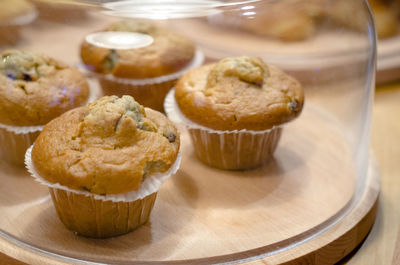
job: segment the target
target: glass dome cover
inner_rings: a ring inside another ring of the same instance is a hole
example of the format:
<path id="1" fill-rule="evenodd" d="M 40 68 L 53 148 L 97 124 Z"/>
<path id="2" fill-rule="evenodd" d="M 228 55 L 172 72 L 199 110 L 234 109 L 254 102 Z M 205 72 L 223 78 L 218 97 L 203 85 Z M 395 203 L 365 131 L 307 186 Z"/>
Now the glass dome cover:
<path id="1" fill-rule="evenodd" d="M 77 235 L 65 228 L 58 218 L 47 188 L 34 181 L 23 167 L 12 165 L 5 159 L 1 162 L 3 182 L 0 209 L 5 217 L 0 223 L 1 237 L 27 251 L 46 257 L 47 262 L 78 262 L 91 264 L 184 263 L 237 263 L 271 257 L 272 264 L 287 261 L 278 255 L 299 248 L 321 236 L 348 216 L 365 195 L 369 176 L 374 174 L 368 153 L 371 104 L 373 97 L 376 57 L 376 41 L 373 21 L 366 1 L 260 0 L 238 1 L 135 0 L 115 1 L 64 1 L 34 0 L 35 8 L 27 16 L 31 19 L 11 26 L 18 29 L 18 35 L 10 42 L 1 45 L 3 50 L 20 49 L 48 55 L 78 69 L 88 81 L 91 100 L 107 93 L 103 86 L 105 78 L 122 86 L 137 86 L 168 82 L 174 82 L 186 72 L 203 64 L 215 63 L 224 58 L 241 56 L 258 57 L 268 65 L 275 65 L 298 80 L 304 89 L 304 108 L 298 118 L 283 125 L 282 136 L 272 158 L 265 164 L 254 169 L 237 171 L 217 169 L 206 165 L 196 157 L 189 130 L 184 122 L 177 125 L 181 134 L 182 163 L 179 171 L 164 183 L 159 192 L 148 222 L 128 234 L 107 239 L 93 239 Z M 185 36 L 195 44 L 194 60 L 178 71 L 159 76 L 132 78 L 136 81 L 119 76 L 97 72 L 85 64 L 80 50 L 83 42 L 110 50 L 108 62 L 115 63 L 113 56 L 123 50 L 134 50 L 153 45 L 155 40 L 149 33 L 137 32 L 109 31 L 105 29 L 113 23 L 122 20 L 136 20 L 149 22 Z M 11 156 L 15 147 L 9 146 L 3 152 L 4 157 Z M 176 123 L 166 107 L 163 111 Z M 346 14 L 358 14 L 348 21 Z M 11 126 L 6 123 L 1 129 L 6 130 Z M 170 91 L 166 98 L 174 96 Z"/>

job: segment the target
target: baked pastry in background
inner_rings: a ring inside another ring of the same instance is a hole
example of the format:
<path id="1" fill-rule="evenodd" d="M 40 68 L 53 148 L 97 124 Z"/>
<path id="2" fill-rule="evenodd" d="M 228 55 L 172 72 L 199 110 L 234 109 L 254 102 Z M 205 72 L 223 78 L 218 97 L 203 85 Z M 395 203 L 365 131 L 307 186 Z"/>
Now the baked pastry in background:
<path id="1" fill-rule="evenodd" d="M 317 34 L 317 30 L 326 27 L 329 31 L 329 27 L 336 24 L 356 31 L 367 32 L 367 12 L 359 12 L 364 5 L 361 1 L 337 0 L 333 1 L 325 0 L 288 0 L 286 1 L 259 2 L 233 10 L 227 10 L 223 13 L 212 16 L 207 21 L 214 25 L 227 28 L 243 30 L 257 35 L 284 41 L 300 41 L 309 39 Z M 379 38 L 386 38 L 398 34 L 400 5 L 392 1 L 376 0 L 369 0 L 370 5 L 376 22 L 377 34 Z"/>
<path id="2" fill-rule="evenodd" d="M 304 96 L 302 87 L 299 82 L 274 66 L 265 64 L 260 58 L 243 57 L 226 58 L 214 64 L 206 65 L 190 71 L 180 78 L 175 88 L 175 101 L 179 111 L 186 120 L 197 157 L 206 164 L 223 169 L 243 169 L 254 168 L 267 161 L 273 153 L 278 143 L 282 129 L 282 125 L 299 116 L 303 106 Z"/>
<path id="3" fill-rule="evenodd" d="M 47 56 L 26 51 L 18 50 L 6 50 L 1 53 L 0 58 L 0 144 L 4 159 L 19 164 L 23 164 L 24 154 L 26 150 L 33 142 L 43 125 L 68 110 L 86 104 L 89 98 L 89 89 L 87 81 L 81 73 L 76 69 Z"/>
<path id="4" fill-rule="evenodd" d="M 324 5 L 323 1 L 313 0 L 288 0 L 290 1 L 264 2 L 255 3 L 252 5 L 246 6 L 240 9 L 230 10 L 209 18 L 211 24 L 244 30 L 260 36 L 275 38 L 285 41 L 299 41 L 304 40 L 314 35 L 317 27 L 316 23 L 323 13 Z"/>
<path id="5" fill-rule="evenodd" d="M 36 11 L 34 5 L 30 2 L 26 0 L 1 0 L 0 2 L 1 6 L 0 11 L 0 23 L 2 24 L 6 23 L 10 23 L 11 21 Z"/>
<path id="6" fill-rule="evenodd" d="M 87 12 L 85 8 L 85 3 L 82 3 L 82 1 L 68 0 L 31 0 L 34 5 L 35 5 L 39 12 L 39 18 L 50 21 L 61 22 L 73 23 L 77 20 L 81 20 L 87 18 Z"/>
<path id="7" fill-rule="evenodd" d="M 88 69 L 99 74 L 98 76 L 105 95 L 131 95 L 142 105 L 161 111 L 163 110 L 163 102 L 166 94 L 175 83 L 181 71 L 190 66 L 195 57 L 195 47 L 192 41 L 184 36 L 161 27 L 149 22 L 130 20 L 125 20 L 112 24 L 103 31 L 108 32 L 127 32 L 144 34 L 152 38 L 153 42 L 141 48 L 123 49 L 109 49 L 93 45 L 85 40 L 81 46 L 81 56 L 82 60 Z M 201 61 L 195 64 L 201 64 Z"/>
<path id="8" fill-rule="evenodd" d="M 13 45 L 17 43 L 20 39 L 20 27 L 27 24 L 31 23 L 35 19 L 37 15 L 37 11 L 34 5 L 30 2 L 26 0 L 0 0 L 0 45 Z"/>
<path id="9" fill-rule="evenodd" d="M 27 163 L 30 170 L 39 181 L 48 185 L 59 217 L 67 228 L 85 236 L 102 238 L 119 235 L 131 231 L 147 221 L 154 203 L 159 186 L 164 179 L 176 171 L 179 163 L 178 154 L 180 143 L 179 135 L 174 125 L 162 113 L 140 106 L 131 96 L 106 96 L 84 107 L 77 108 L 62 115 L 46 125 L 34 144 L 31 155 L 27 151 Z"/>
<path id="10" fill-rule="evenodd" d="M 351 28 L 352 29 L 362 32 L 366 32 L 368 29 L 366 12 L 359 12 L 360 4 L 356 1 L 338 0 L 336 1 L 332 1 L 329 9 L 327 12 L 327 17 L 331 19 L 335 22 Z M 396 10 L 390 7 L 390 5 L 381 0 L 368 0 L 374 17 L 378 39 L 381 39 L 393 36 L 397 34 L 399 29 L 399 21 Z"/>
<path id="11" fill-rule="evenodd" d="M 377 34 L 378 38 L 381 39 L 391 37 L 398 34 L 399 30 L 400 22 L 398 17 L 399 11 L 394 4 L 386 4 L 380 0 L 368 0 L 372 10 L 375 22 Z"/>

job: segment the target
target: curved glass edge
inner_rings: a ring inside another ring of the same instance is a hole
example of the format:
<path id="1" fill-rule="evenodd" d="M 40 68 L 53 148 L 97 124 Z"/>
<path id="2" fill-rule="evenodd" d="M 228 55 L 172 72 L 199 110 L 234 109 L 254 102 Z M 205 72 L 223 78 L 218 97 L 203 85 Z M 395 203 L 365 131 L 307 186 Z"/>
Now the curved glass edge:
<path id="1" fill-rule="evenodd" d="M 369 22 L 368 27 L 368 36 L 371 46 L 367 68 L 369 73 L 366 78 L 365 95 L 367 99 L 364 106 L 364 124 L 358 150 L 354 154 L 356 163 L 357 177 L 357 183 L 356 190 L 353 197 L 338 213 L 319 225 L 295 237 L 290 239 L 290 242 L 282 241 L 268 246 L 267 249 L 263 247 L 242 252 L 220 256 L 190 260 L 192 259 L 185 260 L 167 261 L 168 264 L 178 263 L 188 263 L 214 259 L 219 264 L 234 264 L 253 261 L 268 257 L 283 252 L 301 245 L 321 235 L 332 227 L 339 223 L 357 204 L 365 193 L 364 189 L 366 185 L 366 174 L 379 174 L 376 161 L 369 153 L 372 105 L 374 94 L 375 77 L 377 54 L 377 45 L 375 25 L 371 10 L 366 0 L 364 0 L 365 5 L 369 13 L 368 18 Z M 34 245 L 29 244 L 0 229 L 0 237 L 22 248 L 38 254 L 46 256 L 62 261 L 88 265 L 117 264 L 122 264 L 122 263 L 109 260 L 98 261 L 93 259 L 82 260 L 78 257 L 71 256 L 61 253 L 56 253 Z M 127 264 L 143 263 L 141 264 L 159 263 L 163 263 L 163 261 L 132 261 Z M 233 256 L 240 255 L 249 257 L 236 260 Z M 318 57 L 318 54 L 312 55 Z"/>
<path id="2" fill-rule="evenodd" d="M 347 205 L 342 208 L 338 213 L 319 225 L 292 238 L 267 246 L 236 253 L 218 256 L 184 260 L 161 261 L 157 260 L 152 261 L 148 260 L 144 261 L 127 261 L 121 262 L 110 260 L 83 259 L 75 256 L 69 256 L 64 253 L 57 252 L 57 253 L 51 251 L 28 243 L 18 239 L 10 234 L 0 229 L 0 237 L 25 250 L 63 262 L 72 262 L 75 264 L 94 265 L 119 264 L 177 264 L 206 263 L 221 264 L 228 265 L 254 261 L 272 256 L 294 248 L 317 238 L 336 225 L 356 207 L 362 197 L 370 195 L 371 190 L 363 190 L 359 195 L 352 198 Z M 375 157 L 370 153 L 367 171 L 368 176 L 363 179 L 371 179 L 371 176 L 377 176 L 380 180 L 380 172 Z M 240 259 L 236 259 L 237 256 L 243 257 Z M 366 181 L 364 181 L 364 189 L 366 186 Z M 379 189 L 374 191 L 379 193 Z"/>

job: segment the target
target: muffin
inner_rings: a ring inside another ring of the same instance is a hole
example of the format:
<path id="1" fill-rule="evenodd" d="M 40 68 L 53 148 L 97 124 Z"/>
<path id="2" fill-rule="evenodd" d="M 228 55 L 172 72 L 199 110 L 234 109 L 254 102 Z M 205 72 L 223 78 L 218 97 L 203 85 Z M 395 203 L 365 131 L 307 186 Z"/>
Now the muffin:
<path id="1" fill-rule="evenodd" d="M 0 45 L 15 45 L 20 38 L 20 26 L 31 23 L 37 16 L 37 11 L 33 4 L 26 0 L 1 0 L 0 17 Z"/>
<path id="2" fill-rule="evenodd" d="M 267 161 L 273 153 L 278 143 L 282 130 L 282 125 L 297 117 L 301 112 L 303 106 L 304 96 L 302 88 L 299 82 L 272 65 L 267 65 L 260 59 L 243 56 L 234 58 L 226 58 L 216 63 L 203 66 L 190 71 L 179 80 L 175 87 L 174 97 L 170 94 L 166 101 L 166 112 L 174 119 L 179 120 L 187 125 L 194 147 L 195 153 L 200 160 L 208 165 L 223 169 L 248 169 L 256 167 Z"/>
<path id="3" fill-rule="evenodd" d="M 176 172 L 180 160 L 178 154 L 180 144 L 179 135 L 174 125 L 162 113 L 140 106 L 131 96 L 105 96 L 87 106 L 77 108 L 63 114 L 46 125 L 33 145 L 32 152 L 27 151 L 26 162 L 29 170 L 37 180 L 48 186 L 59 217 L 67 228 L 84 236 L 99 238 L 109 237 L 128 233 L 147 221 L 162 181 Z"/>
<path id="4" fill-rule="evenodd" d="M 366 23 L 368 19 L 365 12 L 359 12 L 360 7 L 362 7 L 361 3 L 356 1 L 338 0 L 330 2 L 330 6 L 326 13 L 327 18 L 332 20 L 335 23 L 343 25 L 353 30 L 361 32 L 366 32 L 369 30 Z M 399 24 L 396 9 L 384 1 L 380 0 L 368 0 L 371 10 L 373 14 L 378 38 L 381 39 L 391 37 L 397 34 L 399 30 Z"/>
<path id="5" fill-rule="evenodd" d="M 283 41 L 288 42 L 305 40 L 317 34 L 317 27 L 324 12 L 325 4 L 323 0 L 288 0 L 286 1 L 269 1 L 259 2 L 245 8 L 232 10 L 209 17 L 208 20 L 211 24 L 228 28 L 237 29 L 257 35 L 262 37 L 266 37 Z"/>
<path id="6" fill-rule="evenodd" d="M 39 18 L 50 21 L 61 22 L 65 22 L 72 23 L 77 20 L 81 20 L 87 18 L 87 13 L 85 9 L 85 3 L 80 3 L 79 1 L 71 0 L 31 0 L 39 11 Z"/>
<path id="7" fill-rule="evenodd" d="M 187 38 L 169 30 L 147 22 L 141 22 L 133 20 L 127 20 L 113 23 L 103 31 L 119 33 L 126 32 L 144 34 L 151 37 L 153 42 L 146 46 L 140 48 L 124 49 L 116 47 L 115 49 L 101 47 L 92 44 L 85 40 L 81 46 L 81 57 L 87 69 L 99 74 L 98 76 L 105 95 L 131 95 L 142 105 L 161 111 L 163 110 L 163 102 L 166 94 L 175 83 L 177 78 L 181 76 L 182 72 L 194 65 L 200 65 L 202 61 L 201 56 L 195 52 L 194 44 Z"/>
<path id="8" fill-rule="evenodd" d="M 374 17 L 378 39 L 382 39 L 394 36 L 399 32 L 399 25 L 398 14 L 397 10 L 388 4 L 386 4 L 382 1 L 378 0 L 368 0 Z"/>
<path id="9" fill-rule="evenodd" d="M 0 144 L 4 159 L 8 161 L 19 165 L 23 165 L 25 151 L 32 143 L 44 125 L 51 120 L 66 111 L 79 106 L 86 104 L 89 98 L 89 91 L 88 84 L 83 76 L 77 69 L 70 67 L 47 56 L 19 50 L 6 50 L 1 53 L 0 68 Z"/>

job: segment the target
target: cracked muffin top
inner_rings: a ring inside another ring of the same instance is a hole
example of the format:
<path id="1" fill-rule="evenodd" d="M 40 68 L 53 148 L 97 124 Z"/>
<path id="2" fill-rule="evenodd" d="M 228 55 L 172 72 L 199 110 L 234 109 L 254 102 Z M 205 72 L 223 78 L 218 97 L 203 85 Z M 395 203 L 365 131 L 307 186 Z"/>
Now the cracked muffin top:
<path id="1" fill-rule="evenodd" d="M 289 121 L 297 117 L 302 110 L 304 98 L 303 89 L 299 82 L 276 67 L 264 63 L 260 58 L 241 57 L 226 58 L 216 63 L 203 66 L 188 72 L 180 79 L 175 87 L 175 98 L 180 110 L 186 117 L 194 122 L 215 130 L 239 130 L 243 129 L 254 130 L 265 130 Z"/>
<path id="2" fill-rule="evenodd" d="M 114 31 L 140 33 L 150 35 L 153 39 L 153 43 L 145 47 L 133 49 L 122 49 L 118 50 L 105 48 L 92 45 L 85 40 L 81 46 L 81 56 L 82 60 L 88 69 L 103 74 L 111 74 L 117 77 L 128 78 L 150 78 L 170 74 L 179 71 L 189 64 L 194 55 L 195 50 L 194 45 L 188 38 L 166 29 L 147 22 L 141 22 L 133 20 L 126 20 L 111 24 L 111 25 L 103 31 Z"/>
<path id="3" fill-rule="evenodd" d="M 106 96 L 86 106 L 69 111 L 47 124 L 35 142 L 32 152 L 32 161 L 37 171 L 43 178 L 52 183 L 59 183 L 72 189 L 86 191 L 102 195 L 123 193 L 139 189 L 142 182 L 146 177 L 155 173 L 167 171 L 176 160 L 180 144 L 179 135 L 174 125 L 162 113 L 140 106 L 131 96 L 124 96 L 120 99 L 116 96 Z"/>
<path id="4" fill-rule="evenodd" d="M 77 69 L 70 67 L 44 55 L 35 54 L 30 52 L 17 50 L 6 50 L 0 54 L 0 123 L 16 126 L 28 126 L 43 125 L 66 111 L 76 107 L 85 104 L 89 96 L 89 89 L 88 84 L 84 77 Z"/>

